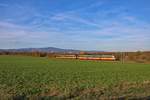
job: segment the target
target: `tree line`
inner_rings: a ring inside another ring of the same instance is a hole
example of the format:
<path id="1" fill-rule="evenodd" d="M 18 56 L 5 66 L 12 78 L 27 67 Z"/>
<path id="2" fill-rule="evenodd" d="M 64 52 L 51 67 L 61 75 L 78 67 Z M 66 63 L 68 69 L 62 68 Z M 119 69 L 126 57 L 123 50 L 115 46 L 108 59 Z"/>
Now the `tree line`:
<path id="1" fill-rule="evenodd" d="M 54 53 L 42 52 L 37 51 L 29 52 L 20 52 L 4 51 L 0 51 L 0 55 L 19 55 L 28 56 L 41 57 L 45 57 L 54 58 L 59 55 L 67 55 L 65 54 L 70 55 L 68 54 L 77 56 L 82 55 L 114 55 L 117 61 L 128 62 L 132 61 L 142 63 L 146 62 L 150 62 L 150 51 L 145 51 L 129 52 L 84 52 L 84 51 L 77 53 L 59 52 L 61 53 L 56 52 L 58 53 L 52 52 Z"/>

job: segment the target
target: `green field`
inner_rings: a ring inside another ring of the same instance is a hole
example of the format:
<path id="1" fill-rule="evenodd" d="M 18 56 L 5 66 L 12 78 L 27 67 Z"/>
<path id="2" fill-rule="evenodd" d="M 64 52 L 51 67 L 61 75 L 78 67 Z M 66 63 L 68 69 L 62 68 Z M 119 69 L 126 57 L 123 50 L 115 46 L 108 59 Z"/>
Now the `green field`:
<path id="1" fill-rule="evenodd" d="M 57 59 L 43 58 L 34 57 L 16 56 L 0 56 L 0 98 L 10 98 L 14 97 L 23 98 L 33 98 L 37 97 L 46 98 L 72 98 L 76 99 L 83 98 L 101 98 L 117 96 L 125 96 L 123 95 L 130 96 L 132 95 L 137 96 L 145 96 L 150 95 L 150 64 L 127 63 L 113 62 L 90 61 L 68 60 Z"/>

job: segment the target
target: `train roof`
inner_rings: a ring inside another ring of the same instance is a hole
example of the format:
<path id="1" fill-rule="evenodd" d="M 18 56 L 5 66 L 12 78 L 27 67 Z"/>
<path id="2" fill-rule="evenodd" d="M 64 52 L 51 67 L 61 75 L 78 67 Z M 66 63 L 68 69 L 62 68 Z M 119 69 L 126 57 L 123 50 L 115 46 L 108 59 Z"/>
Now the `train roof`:
<path id="1" fill-rule="evenodd" d="M 111 55 L 79 55 L 82 57 L 98 57 L 111 58 L 115 56 Z"/>

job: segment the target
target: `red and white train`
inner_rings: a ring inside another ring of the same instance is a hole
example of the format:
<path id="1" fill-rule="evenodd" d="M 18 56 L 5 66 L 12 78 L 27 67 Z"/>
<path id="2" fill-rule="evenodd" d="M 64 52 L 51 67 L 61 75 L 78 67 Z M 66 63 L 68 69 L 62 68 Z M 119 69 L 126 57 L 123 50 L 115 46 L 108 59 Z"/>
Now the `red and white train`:
<path id="1" fill-rule="evenodd" d="M 69 59 L 73 59 L 86 60 L 96 60 L 109 61 L 115 61 L 116 59 L 114 55 L 59 55 L 57 56 L 56 57 L 56 58 Z"/>

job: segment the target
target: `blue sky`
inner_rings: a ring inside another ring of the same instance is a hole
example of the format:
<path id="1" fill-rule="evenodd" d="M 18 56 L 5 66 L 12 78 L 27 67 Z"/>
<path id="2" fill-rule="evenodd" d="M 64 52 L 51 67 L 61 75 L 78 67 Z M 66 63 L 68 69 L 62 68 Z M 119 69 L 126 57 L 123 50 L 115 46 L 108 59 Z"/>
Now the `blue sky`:
<path id="1" fill-rule="evenodd" d="M 15 48 L 38 47 L 51 47 L 68 48 L 86 50 L 95 50 L 118 51 L 129 51 L 146 50 L 150 50 L 150 0 L 73 0 L 75 1 L 69 0 L 0 0 L 0 48 Z"/>

